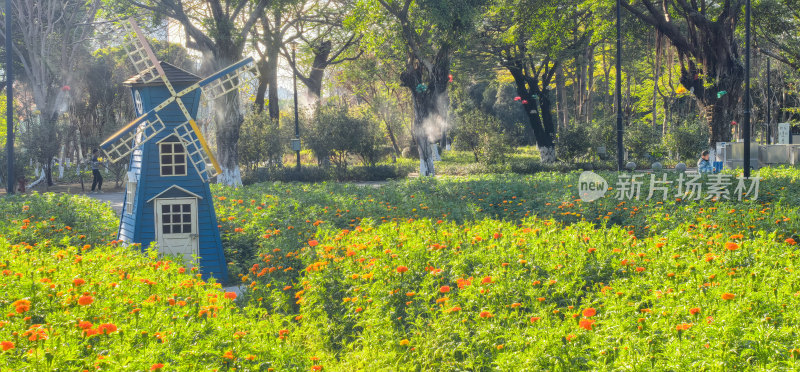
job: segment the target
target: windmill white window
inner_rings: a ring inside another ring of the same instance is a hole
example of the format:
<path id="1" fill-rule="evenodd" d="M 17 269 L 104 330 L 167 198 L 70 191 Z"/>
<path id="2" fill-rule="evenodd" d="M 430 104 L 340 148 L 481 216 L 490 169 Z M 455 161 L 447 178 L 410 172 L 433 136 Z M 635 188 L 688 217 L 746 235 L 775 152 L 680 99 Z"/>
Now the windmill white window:
<path id="1" fill-rule="evenodd" d="M 135 203 L 135 198 L 137 185 L 136 176 L 133 172 L 128 172 L 127 178 L 126 197 L 125 202 L 126 200 L 125 211 L 129 214 L 133 214 Z"/>
<path id="2" fill-rule="evenodd" d="M 186 176 L 187 170 L 186 152 L 182 143 L 175 137 L 172 136 L 159 143 L 159 153 L 161 176 Z"/>

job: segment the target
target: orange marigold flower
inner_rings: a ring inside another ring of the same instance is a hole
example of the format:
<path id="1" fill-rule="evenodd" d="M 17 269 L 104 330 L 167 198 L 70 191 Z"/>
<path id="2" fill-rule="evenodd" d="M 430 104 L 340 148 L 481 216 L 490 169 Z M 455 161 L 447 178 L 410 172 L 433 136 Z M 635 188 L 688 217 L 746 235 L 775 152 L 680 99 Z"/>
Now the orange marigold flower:
<path id="1" fill-rule="evenodd" d="M 13 303 L 14 308 L 15 306 L 15 311 L 20 314 L 30 310 L 30 301 L 23 299 L 22 300 L 18 300 Z"/>
<path id="2" fill-rule="evenodd" d="M 478 315 L 482 318 L 491 318 L 493 316 L 490 312 L 486 311 L 483 311 Z"/>
<path id="3" fill-rule="evenodd" d="M 441 294 L 442 293 L 446 293 L 450 292 L 451 287 L 444 285 L 446 286 L 441 286 L 439 290 Z"/>
<path id="4" fill-rule="evenodd" d="M 566 341 L 569 341 L 567 342 L 574 340 L 577 336 L 574 334 L 567 334 L 569 335 L 565 336 Z"/>
<path id="5" fill-rule="evenodd" d="M 645 271 L 645 268 L 641 267 L 637 267 L 635 270 L 637 271 L 635 272 L 641 272 Z"/>
<path id="6" fill-rule="evenodd" d="M 396 268 L 396 271 L 399 273 L 403 273 L 407 271 L 408 271 L 408 267 L 404 266 L 401 265 Z"/>
<path id="7" fill-rule="evenodd" d="M 0 344 L 1 348 L 2 346 L 3 351 L 6 351 L 15 348 L 15 344 L 13 342 L 9 341 L 4 341 L 0 342 Z"/>
<path id="8" fill-rule="evenodd" d="M 594 253 L 597 249 L 593 247 L 592 248 L 588 248 L 588 253 Z"/>
<path id="9" fill-rule="evenodd" d="M 721 295 L 721 298 L 724 300 L 731 300 L 735 298 L 735 294 L 729 293 L 725 293 Z"/>
<path id="10" fill-rule="evenodd" d="M 399 342 L 399 344 L 402 346 L 406 346 L 410 344 L 410 341 L 408 339 L 404 339 Z"/>
<path id="11" fill-rule="evenodd" d="M 791 245 L 794 245 L 798 243 L 792 238 L 788 238 L 784 241 L 787 243 Z"/>
<path id="12" fill-rule="evenodd" d="M 535 316 L 530 318 L 530 322 L 533 323 L 537 322 L 542 318 L 540 317 L 535 317 Z"/>
<path id="13" fill-rule="evenodd" d="M 89 329 L 93 327 L 93 325 L 91 322 L 87 321 L 82 321 L 78 323 L 78 327 L 84 330 L 85 330 Z"/>
<path id="14" fill-rule="evenodd" d="M 156 363 L 152 365 L 151 364 L 150 371 L 156 371 L 162 369 L 164 366 L 164 364 L 160 363 Z"/>
<path id="15" fill-rule="evenodd" d="M 85 284 L 85 280 L 84 280 L 80 278 L 75 278 L 77 279 L 73 279 L 73 285 L 77 287 L 77 286 L 81 286 L 81 285 Z"/>
<path id="16" fill-rule="evenodd" d="M 590 307 L 582 311 L 583 316 L 588 318 L 593 316 L 596 315 L 596 309 Z"/>
<path id="17" fill-rule="evenodd" d="M 739 249 L 740 248 L 738 244 L 733 242 L 726 242 L 725 244 L 725 248 L 730 251 L 734 251 Z"/>
<path id="18" fill-rule="evenodd" d="M 461 310 L 462 310 L 462 308 L 458 306 L 455 306 L 451 308 L 447 311 L 450 312 L 457 312 Z"/>
<path id="19" fill-rule="evenodd" d="M 233 360 L 234 358 L 233 352 L 230 350 L 228 350 L 221 356 L 226 359 Z"/>
<path id="20" fill-rule="evenodd" d="M 84 295 L 85 296 L 81 296 L 78 300 L 78 304 L 82 306 L 86 306 L 91 304 L 95 301 L 94 300 L 92 296 Z"/>
<path id="21" fill-rule="evenodd" d="M 700 313 L 701 309 L 696 307 L 694 308 L 690 308 L 689 310 L 690 314 L 695 315 L 699 313 Z"/>
<path id="22" fill-rule="evenodd" d="M 588 319 L 581 319 L 579 323 L 579 326 L 584 329 L 587 330 L 592 330 L 592 327 L 595 322 L 594 320 Z"/>
<path id="23" fill-rule="evenodd" d="M 237 298 L 237 294 L 234 292 L 225 292 L 224 297 L 228 299 L 233 300 Z"/>
<path id="24" fill-rule="evenodd" d="M 492 278 L 491 276 L 487 276 L 483 278 L 481 282 L 483 284 L 489 284 L 493 282 Z"/>
<path id="25" fill-rule="evenodd" d="M 500 239 L 502 236 L 502 234 L 500 233 L 494 233 L 493 236 L 494 239 Z"/>
<path id="26" fill-rule="evenodd" d="M 676 325 L 676 330 L 681 331 L 685 331 L 691 328 L 694 325 L 691 323 L 681 323 L 683 324 Z"/>
<path id="27" fill-rule="evenodd" d="M 323 370 L 323 366 L 321 365 L 313 365 L 311 368 L 312 371 L 319 371 Z"/>
<path id="28" fill-rule="evenodd" d="M 314 247 L 318 245 L 319 244 L 317 240 L 309 240 L 308 243 L 310 247 Z"/>
<path id="29" fill-rule="evenodd" d="M 106 323 L 98 326 L 98 330 L 103 334 L 108 334 L 118 331 L 117 326 L 112 323 Z"/>

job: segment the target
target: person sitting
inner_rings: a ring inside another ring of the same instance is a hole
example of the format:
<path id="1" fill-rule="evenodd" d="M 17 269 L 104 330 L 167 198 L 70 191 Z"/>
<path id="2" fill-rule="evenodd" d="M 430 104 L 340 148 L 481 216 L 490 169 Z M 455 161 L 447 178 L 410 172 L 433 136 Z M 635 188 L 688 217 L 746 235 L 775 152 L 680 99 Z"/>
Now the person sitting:
<path id="1" fill-rule="evenodd" d="M 697 166 L 699 174 L 700 173 L 713 173 L 714 169 L 709 159 L 709 152 L 710 151 L 706 150 L 702 152 L 701 157 L 698 161 Z"/>

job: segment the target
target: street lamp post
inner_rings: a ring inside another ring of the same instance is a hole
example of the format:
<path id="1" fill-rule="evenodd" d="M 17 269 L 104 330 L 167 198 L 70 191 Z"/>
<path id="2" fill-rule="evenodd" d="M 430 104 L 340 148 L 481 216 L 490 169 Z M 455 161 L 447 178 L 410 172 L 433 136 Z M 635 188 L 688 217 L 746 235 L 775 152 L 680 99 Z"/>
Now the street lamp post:
<path id="1" fill-rule="evenodd" d="M 767 105 L 766 116 L 766 130 L 767 144 L 770 145 L 772 141 L 771 140 L 771 87 L 770 76 L 771 72 L 770 57 L 766 55 L 767 63 L 767 75 L 766 79 L 767 89 L 766 107 Z"/>
<path id="2" fill-rule="evenodd" d="M 14 163 L 14 142 L 13 97 L 13 49 L 12 28 L 11 1 L 6 1 L 5 17 L 6 53 L 6 83 L 7 101 L 6 105 L 7 117 L 7 136 L 6 140 L 7 160 L 7 194 L 14 194 Z"/>
<path id="3" fill-rule="evenodd" d="M 750 85 L 750 34 L 751 12 L 751 4 L 750 0 L 746 0 L 745 15 L 745 93 L 745 105 L 743 119 L 744 155 L 743 153 L 744 159 L 743 165 L 744 169 L 744 177 L 749 179 L 750 175 L 750 119 L 751 114 Z"/>
<path id="4" fill-rule="evenodd" d="M 296 167 L 297 171 L 300 171 L 301 167 L 300 140 L 298 108 L 297 78 L 297 74 L 293 68 L 293 80 L 294 102 L 295 135 L 295 145 L 294 143 L 296 154 Z M 292 42 L 292 63 L 296 64 L 296 50 L 297 44 L 296 42 Z"/>
<path id="5" fill-rule="evenodd" d="M 620 0 L 617 0 L 616 5 L 616 29 L 617 33 L 616 56 L 616 111 L 617 116 L 616 120 L 617 138 L 617 155 L 618 171 L 624 169 L 623 158 L 623 123 L 621 103 L 622 102 L 621 95 L 621 27 L 620 23 L 621 19 L 620 8 Z"/>

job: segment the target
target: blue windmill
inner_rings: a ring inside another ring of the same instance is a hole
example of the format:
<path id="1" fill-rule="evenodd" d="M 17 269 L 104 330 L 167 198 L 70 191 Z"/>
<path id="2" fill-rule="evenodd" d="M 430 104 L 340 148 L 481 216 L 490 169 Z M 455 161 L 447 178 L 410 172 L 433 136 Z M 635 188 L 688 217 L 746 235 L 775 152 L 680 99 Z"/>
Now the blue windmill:
<path id="1" fill-rule="evenodd" d="M 195 120 L 201 97 L 214 100 L 236 89 L 246 80 L 258 76 L 252 58 L 246 58 L 204 79 L 164 62 L 158 61 L 140 29 L 133 19 L 123 25 L 126 34 L 123 44 L 133 65 L 139 73 L 125 82 L 131 89 L 138 118 L 109 137 L 100 146 L 109 160 L 115 162 L 130 155 L 127 187 L 118 235 L 120 240 L 132 243 L 140 243 L 143 249 L 156 241 L 160 253 L 183 256 L 186 263 L 194 256 L 198 256 L 201 273 L 223 279 L 227 277 L 227 270 L 209 182 L 220 173 L 220 168 Z"/>

